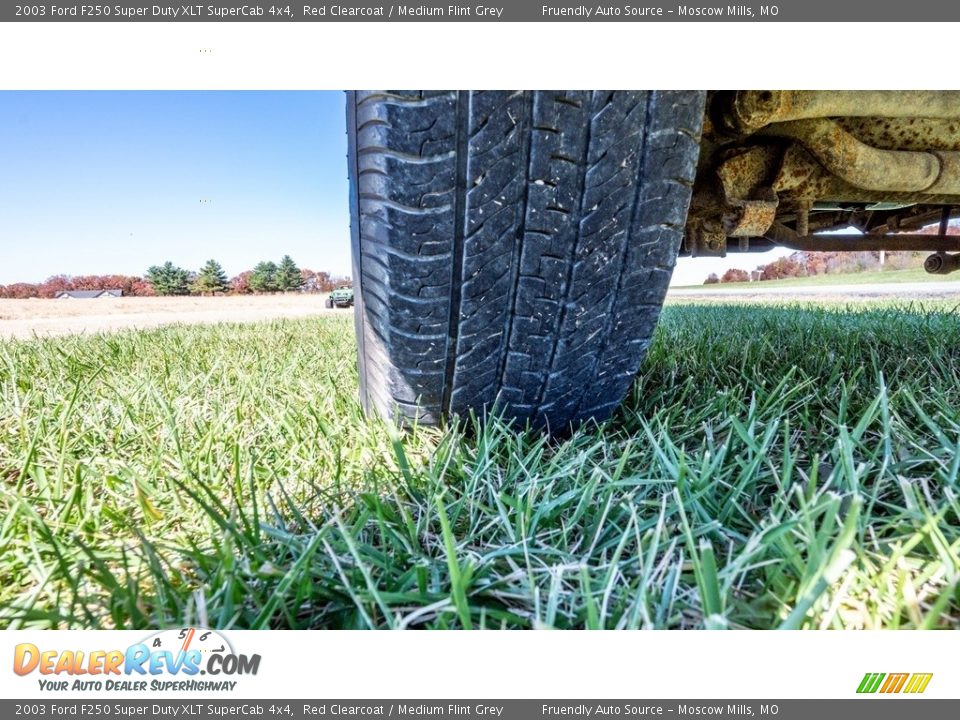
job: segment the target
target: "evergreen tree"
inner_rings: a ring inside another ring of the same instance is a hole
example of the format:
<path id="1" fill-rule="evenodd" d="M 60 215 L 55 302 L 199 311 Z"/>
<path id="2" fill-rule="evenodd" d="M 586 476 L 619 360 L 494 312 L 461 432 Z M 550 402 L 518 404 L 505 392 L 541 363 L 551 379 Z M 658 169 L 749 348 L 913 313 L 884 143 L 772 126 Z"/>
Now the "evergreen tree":
<path id="1" fill-rule="evenodd" d="M 256 292 L 272 292 L 277 290 L 277 276 L 278 268 L 276 264 L 270 261 L 264 261 L 257 264 L 254 268 L 249 278 L 249 287 Z"/>
<path id="2" fill-rule="evenodd" d="M 147 270 L 146 277 L 153 287 L 157 295 L 189 295 L 190 273 L 186 270 L 176 266 L 168 260 L 161 266 L 152 266 Z"/>
<path id="3" fill-rule="evenodd" d="M 221 265 L 216 261 L 212 259 L 206 262 L 197 275 L 192 286 L 193 291 L 200 294 L 213 294 L 226 291 L 228 282 L 227 277 Z"/>
<path id="4" fill-rule="evenodd" d="M 276 273 L 276 285 L 278 289 L 284 292 L 292 290 L 296 290 L 303 286 L 305 281 L 300 270 L 293 260 L 288 254 L 282 258 Z"/>

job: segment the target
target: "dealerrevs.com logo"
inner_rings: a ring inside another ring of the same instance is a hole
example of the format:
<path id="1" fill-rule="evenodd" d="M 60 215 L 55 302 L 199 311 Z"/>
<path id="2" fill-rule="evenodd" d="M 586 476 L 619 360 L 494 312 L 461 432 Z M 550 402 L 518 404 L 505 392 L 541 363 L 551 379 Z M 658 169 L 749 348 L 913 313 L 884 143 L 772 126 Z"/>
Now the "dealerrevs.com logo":
<path id="1" fill-rule="evenodd" d="M 235 677 L 257 675 L 262 656 L 237 653 L 223 635 L 204 628 L 188 627 L 160 632 L 122 650 L 43 649 L 31 643 L 19 643 L 14 650 L 14 673 L 24 677 L 36 674 L 40 689 L 46 691 L 79 691 L 140 692 L 148 690 L 193 691 L 233 691 L 238 683 Z"/>

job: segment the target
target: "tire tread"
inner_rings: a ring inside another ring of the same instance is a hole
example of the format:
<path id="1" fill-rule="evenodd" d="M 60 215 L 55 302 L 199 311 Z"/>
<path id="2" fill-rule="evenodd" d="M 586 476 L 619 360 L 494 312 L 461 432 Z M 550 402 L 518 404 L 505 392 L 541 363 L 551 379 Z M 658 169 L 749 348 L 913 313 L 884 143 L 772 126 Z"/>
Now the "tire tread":
<path id="1" fill-rule="evenodd" d="M 361 381 L 364 405 L 407 422 L 436 423 L 447 416 L 499 407 L 507 416 L 554 428 L 610 414 L 629 389 L 652 336 L 679 245 L 694 176 L 703 106 L 702 92 L 563 91 L 429 92 L 378 91 L 349 93 L 348 110 L 354 202 L 352 225 L 357 299 L 355 308 L 361 351 Z"/>

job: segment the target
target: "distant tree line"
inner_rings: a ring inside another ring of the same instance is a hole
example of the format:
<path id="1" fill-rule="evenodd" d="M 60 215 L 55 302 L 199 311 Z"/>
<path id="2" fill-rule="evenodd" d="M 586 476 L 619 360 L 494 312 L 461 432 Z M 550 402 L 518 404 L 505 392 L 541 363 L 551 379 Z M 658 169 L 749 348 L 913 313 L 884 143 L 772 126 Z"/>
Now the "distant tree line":
<path id="1" fill-rule="evenodd" d="M 299 268 L 290 255 L 284 255 L 279 262 L 262 261 L 251 270 L 242 272 L 232 278 L 228 277 L 220 263 L 213 259 L 209 260 L 196 272 L 177 266 L 171 261 L 149 267 L 144 277 L 120 275 L 89 275 L 81 276 L 55 275 L 40 283 L 16 283 L 0 286 L 0 298 L 24 299 L 29 298 L 55 298 L 61 291 L 122 289 L 124 296 L 169 296 L 276 293 L 295 292 L 326 293 L 344 284 L 350 284 L 350 277 L 333 276 L 327 272 Z"/>
<path id="2" fill-rule="evenodd" d="M 142 277 L 113 274 L 107 275 L 92 275 L 72 276 L 60 274 L 51 277 L 41 283 L 28 283 L 22 282 L 5 285 L 0 285 L 0 298 L 24 299 L 29 298 L 52 298 L 62 291 L 121 289 L 125 295 L 140 296 L 151 296 L 156 294 L 151 284 Z"/>
<path id="3" fill-rule="evenodd" d="M 810 252 L 800 251 L 759 266 L 751 271 L 735 268 L 728 269 L 722 276 L 712 273 L 704 280 L 705 285 L 721 283 L 735 283 L 753 281 L 763 281 L 828 274 L 845 274 L 876 271 L 883 269 L 892 270 L 908 269 L 922 266 L 923 260 L 928 253 L 922 253 L 901 251 L 884 253 L 882 259 L 880 253 L 875 251 L 853 252 Z"/>

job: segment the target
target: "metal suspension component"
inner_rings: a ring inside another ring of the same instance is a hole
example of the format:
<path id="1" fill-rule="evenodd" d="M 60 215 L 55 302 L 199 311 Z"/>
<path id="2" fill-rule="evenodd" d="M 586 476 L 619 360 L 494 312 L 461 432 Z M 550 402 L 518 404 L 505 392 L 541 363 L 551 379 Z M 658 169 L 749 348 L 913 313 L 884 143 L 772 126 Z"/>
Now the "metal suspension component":
<path id="1" fill-rule="evenodd" d="M 838 117 L 932 118 L 947 119 L 960 118 L 960 91 L 792 91 L 752 90 L 735 92 L 724 115 L 729 130 L 748 133 L 774 123 L 815 118 Z"/>
<path id="2" fill-rule="evenodd" d="M 804 251 L 934 251 L 942 252 L 951 251 L 960 251 L 960 236 L 913 234 L 892 234 L 884 235 L 827 233 L 802 236 L 780 223 L 774 223 L 763 236 L 775 244 L 792 249 Z"/>
<path id="3" fill-rule="evenodd" d="M 684 251 L 692 255 L 724 256 L 728 249 L 747 252 L 775 245 L 810 251 L 880 251 L 884 250 L 935 251 L 929 267 L 953 268 L 953 259 L 941 257 L 948 252 L 960 252 L 960 236 L 929 234 L 943 207 L 960 207 L 960 91 L 756 91 L 718 91 L 709 95 L 699 167 L 686 228 Z"/>
<path id="4" fill-rule="evenodd" d="M 826 119 L 785 122 L 768 126 L 760 132 L 764 135 L 789 138 L 800 142 L 832 174 L 857 187 L 872 191 L 889 192 L 910 192 L 952 195 L 960 194 L 960 151 L 917 151 L 883 150 L 864 144 L 834 121 Z"/>

